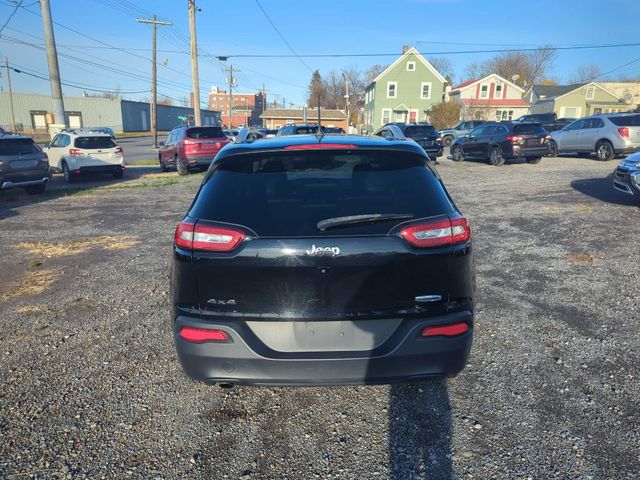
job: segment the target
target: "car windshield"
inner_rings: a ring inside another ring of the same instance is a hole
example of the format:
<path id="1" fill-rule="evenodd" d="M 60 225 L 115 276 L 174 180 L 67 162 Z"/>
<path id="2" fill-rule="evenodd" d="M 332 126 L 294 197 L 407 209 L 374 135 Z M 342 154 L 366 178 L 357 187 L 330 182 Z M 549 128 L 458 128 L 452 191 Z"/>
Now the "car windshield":
<path id="1" fill-rule="evenodd" d="M 302 126 L 300 127 L 296 127 L 295 132 L 295 134 L 299 135 L 304 134 L 316 134 L 318 129 L 318 126 Z M 326 133 L 326 131 L 324 127 L 322 127 L 322 131 Z"/>
<path id="2" fill-rule="evenodd" d="M 39 148 L 35 145 L 31 139 L 2 139 L 0 142 L 0 156 L 11 155 L 17 155 L 35 153 L 40 152 Z"/>
<path id="3" fill-rule="evenodd" d="M 421 126 L 410 126 L 405 129 L 404 135 L 409 138 L 428 137 L 437 135 L 435 128 L 431 126 L 423 125 Z"/>
<path id="4" fill-rule="evenodd" d="M 522 125 L 515 125 L 513 128 L 513 133 L 516 134 L 547 134 L 546 130 L 540 125 L 536 124 L 524 124 Z"/>
<path id="5" fill-rule="evenodd" d="M 113 148 L 117 146 L 111 137 L 105 136 L 94 136 L 90 137 L 79 137 L 75 139 L 74 146 L 81 149 L 104 149 Z"/>
<path id="6" fill-rule="evenodd" d="M 273 152 L 229 157 L 223 160 L 203 186 L 189 215 L 197 218 L 244 225 L 263 237 L 319 235 L 317 224 L 324 219 L 371 214 L 410 214 L 417 218 L 451 213 L 453 208 L 438 179 L 425 165 L 424 157 L 414 153 L 393 151 L 315 152 Z M 340 234 L 375 233 L 385 235 L 394 224 L 391 220 L 373 225 L 355 224 L 340 229 Z"/>
<path id="7" fill-rule="evenodd" d="M 610 121 L 615 124 L 614 125 L 622 127 L 640 127 L 640 115 L 628 115 L 626 116 L 609 117 Z"/>
<path id="8" fill-rule="evenodd" d="M 226 136 L 223 131 L 220 127 L 198 127 L 194 128 L 189 128 L 186 133 L 187 138 L 197 139 L 204 138 L 202 139 L 213 138 L 218 138 Z M 236 135 L 237 135 L 237 132 L 232 132 Z"/>

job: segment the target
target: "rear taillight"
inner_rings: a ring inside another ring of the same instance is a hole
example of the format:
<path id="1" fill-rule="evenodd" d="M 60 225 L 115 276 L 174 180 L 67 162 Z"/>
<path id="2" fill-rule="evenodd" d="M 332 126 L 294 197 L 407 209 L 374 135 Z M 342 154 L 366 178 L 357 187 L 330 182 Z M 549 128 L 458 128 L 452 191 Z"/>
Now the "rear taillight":
<path id="1" fill-rule="evenodd" d="M 181 327 L 179 334 L 180 338 L 189 342 L 195 343 L 212 342 L 225 342 L 229 341 L 229 336 L 224 330 L 207 329 L 188 327 Z"/>
<path id="2" fill-rule="evenodd" d="M 228 252 L 233 250 L 244 240 L 245 236 L 244 232 L 237 230 L 226 228 L 195 224 L 190 222 L 181 222 L 176 229 L 174 237 L 175 245 L 184 249 L 192 251 L 195 250 L 217 252 Z"/>
<path id="3" fill-rule="evenodd" d="M 347 150 L 356 149 L 359 147 L 357 145 L 349 144 L 342 144 L 320 143 L 313 143 L 315 144 L 292 145 L 287 146 L 282 149 L 287 150 Z"/>
<path id="4" fill-rule="evenodd" d="M 519 144 L 524 142 L 524 138 L 520 136 L 514 135 L 510 135 L 512 136 L 508 136 L 507 139 L 508 141 L 515 144 Z"/>
<path id="5" fill-rule="evenodd" d="M 621 136 L 624 138 L 629 138 L 629 129 L 626 127 L 620 127 L 622 128 L 618 128 L 617 130 L 620 136 Z"/>
<path id="6" fill-rule="evenodd" d="M 123 155 L 123 148 L 121 147 L 117 147 L 115 151 L 115 154 L 118 155 Z"/>
<path id="7" fill-rule="evenodd" d="M 408 226 L 401 229 L 400 234 L 411 246 L 418 248 L 422 248 L 435 247 L 458 244 L 467 242 L 471 236 L 471 231 L 467 221 L 464 217 L 456 217 L 456 218 L 421 224 Z"/>
<path id="8" fill-rule="evenodd" d="M 69 151 L 69 155 L 73 156 L 77 156 L 80 155 L 80 150 L 75 148 L 70 148 Z"/>
<path id="9" fill-rule="evenodd" d="M 469 331 L 469 325 L 465 322 L 462 322 L 453 324 L 438 326 L 432 326 L 426 327 L 422 330 L 421 337 L 445 336 L 450 337 L 461 335 Z"/>
<path id="10" fill-rule="evenodd" d="M 439 137 L 435 139 L 435 142 L 438 144 L 442 144 L 442 139 L 443 138 Z"/>

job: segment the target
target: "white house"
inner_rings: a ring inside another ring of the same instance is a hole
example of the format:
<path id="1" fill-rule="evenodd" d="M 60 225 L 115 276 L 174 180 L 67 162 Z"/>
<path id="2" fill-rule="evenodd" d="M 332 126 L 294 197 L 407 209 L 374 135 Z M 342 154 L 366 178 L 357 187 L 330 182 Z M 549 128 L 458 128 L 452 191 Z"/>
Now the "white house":
<path id="1" fill-rule="evenodd" d="M 528 113 L 529 104 L 522 99 L 524 90 L 512 82 L 496 74 L 491 74 L 483 78 L 462 83 L 452 88 L 449 93 L 450 101 L 462 104 L 461 115 L 463 119 L 471 119 L 497 121 L 511 120 Z"/>

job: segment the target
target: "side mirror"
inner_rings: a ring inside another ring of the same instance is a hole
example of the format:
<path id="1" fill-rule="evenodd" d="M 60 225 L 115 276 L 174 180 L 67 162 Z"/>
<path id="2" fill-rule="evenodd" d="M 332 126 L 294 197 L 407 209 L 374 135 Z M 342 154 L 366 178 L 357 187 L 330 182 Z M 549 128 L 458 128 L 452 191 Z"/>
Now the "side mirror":
<path id="1" fill-rule="evenodd" d="M 166 142 L 162 141 L 158 143 L 158 146 L 161 147 L 165 146 L 165 143 Z"/>

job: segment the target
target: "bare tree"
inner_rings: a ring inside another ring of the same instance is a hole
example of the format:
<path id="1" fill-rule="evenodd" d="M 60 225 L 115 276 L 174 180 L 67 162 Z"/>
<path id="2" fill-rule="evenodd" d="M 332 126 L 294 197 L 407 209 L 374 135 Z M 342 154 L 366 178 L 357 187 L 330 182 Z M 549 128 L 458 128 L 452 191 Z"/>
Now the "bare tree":
<path id="1" fill-rule="evenodd" d="M 427 60 L 432 64 L 432 65 L 442 76 L 446 78 L 450 85 L 453 83 L 454 77 L 454 68 L 452 62 L 446 57 L 432 57 Z"/>
<path id="2" fill-rule="evenodd" d="M 326 102 L 323 106 L 331 108 L 344 108 L 346 99 L 345 98 L 345 82 L 344 75 L 340 72 L 333 70 L 325 77 L 326 93 Z"/>
<path id="3" fill-rule="evenodd" d="M 602 75 L 602 72 L 599 66 L 594 64 L 590 64 L 588 65 L 584 65 L 579 67 L 574 73 L 569 76 L 569 83 L 574 84 L 582 84 L 591 82 Z"/>
<path id="4" fill-rule="evenodd" d="M 529 58 L 530 69 L 528 81 L 528 85 L 537 84 L 547 76 L 553 68 L 557 56 L 557 52 L 552 45 L 547 44 L 542 46 L 536 50 L 527 54 L 528 60 Z"/>
<path id="5" fill-rule="evenodd" d="M 161 105 L 168 106 L 172 106 L 173 104 L 173 100 L 170 98 L 166 96 L 160 96 L 157 101 L 158 104 Z"/>
<path id="6" fill-rule="evenodd" d="M 375 64 L 365 71 L 364 76 L 365 82 L 368 86 L 374 79 L 384 71 L 388 67 L 385 65 Z"/>
<path id="7" fill-rule="evenodd" d="M 491 73 L 488 69 L 489 68 L 487 62 L 476 62 L 466 65 L 465 72 L 463 77 L 463 81 L 477 80 Z"/>

